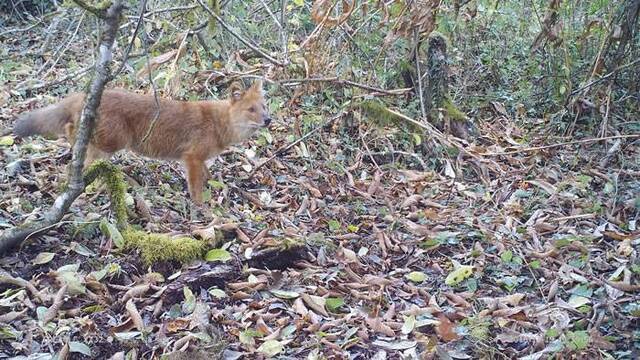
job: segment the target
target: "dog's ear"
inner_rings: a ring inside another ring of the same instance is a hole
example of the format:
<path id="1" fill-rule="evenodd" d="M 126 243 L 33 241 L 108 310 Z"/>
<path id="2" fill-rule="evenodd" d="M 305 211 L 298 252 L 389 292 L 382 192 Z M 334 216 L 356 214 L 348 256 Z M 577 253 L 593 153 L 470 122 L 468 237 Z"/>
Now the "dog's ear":
<path id="1" fill-rule="evenodd" d="M 234 102 L 239 100 L 242 98 L 244 91 L 243 87 L 240 82 L 235 81 L 231 84 L 228 91 L 231 99 Z"/>

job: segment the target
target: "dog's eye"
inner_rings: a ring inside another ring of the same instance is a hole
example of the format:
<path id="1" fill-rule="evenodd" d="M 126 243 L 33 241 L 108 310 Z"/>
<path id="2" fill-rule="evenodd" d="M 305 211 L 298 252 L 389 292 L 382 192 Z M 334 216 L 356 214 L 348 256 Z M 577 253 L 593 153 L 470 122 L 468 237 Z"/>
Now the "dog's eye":
<path id="1" fill-rule="evenodd" d="M 249 108 L 249 110 L 251 113 L 255 113 L 256 112 L 256 108 L 253 106 Z"/>

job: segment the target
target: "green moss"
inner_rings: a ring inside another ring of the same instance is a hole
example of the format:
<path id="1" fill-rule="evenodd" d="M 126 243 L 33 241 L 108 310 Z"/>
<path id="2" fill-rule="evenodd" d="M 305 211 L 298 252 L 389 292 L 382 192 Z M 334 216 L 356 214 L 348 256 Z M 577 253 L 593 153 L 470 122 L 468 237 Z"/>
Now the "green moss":
<path id="1" fill-rule="evenodd" d="M 367 117 L 370 120 L 374 123 L 380 126 L 393 125 L 403 121 L 402 119 L 396 115 L 390 112 L 384 104 L 378 99 L 365 99 L 355 106 L 360 109 Z"/>
<path id="2" fill-rule="evenodd" d="M 125 243 L 125 250 L 139 250 L 141 258 L 146 265 L 151 265 L 158 262 L 167 261 L 177 261 L 182 263 L 186 263 L 203 257 L 206 249 L 206 242 L 188 237 L 172 238 L 166 235 L 145 232 L 128 227 L 122 233 Z"/>
<path id="3" fill-rule="evenodd" d="M 89 184 L 98 178 L 102 179 L 105 183 L 109 192 L 112 208 L 119 228 L 125 228 L 128 220 L 125 198 L 127 187 L 123 174 L 117 166 L 105 160 L 100 160 L 91 164 L 84 173 L 85 184 Z"/>
<path id="4" fill-rule="evenodd" d="M 292 238 L 284 238 L 281 243 L 280 246 L 282 250 L 290 250 L 299 247 L 303 246 L 304 244 L 302 241 L 296 240 Z"/>
<path id="5" fill-rule="evenodd" d="M 456 105 L 452 102 L 450 98 L 446 97 L 443 103 L 443 107 L 447 114 L 451 120 L 459 121 L 463 121 L 467 120 L 467 117 L 465 113 L 458 109 Z"/>
<path id="6" fill-rule="evenodd" d="M 162 234 L 149 233 L 135 229 L 129 225 L 125 199 L 127 187 L 123 174 L 118 167 L 107 161 L 101 160 L 95 162 L 87 168 L 84 174 L 85 184 L 90 184 L 98 178 L 106 184 L 110 197 L 118 228 L 124 239 L 124 250 L 138 250 L 143 261 L 147 266 L 161 261 L 176 261 L 184 263 L 203 257 L 207 247 L 207 242 L 188 237 L 173 238 Z"/>

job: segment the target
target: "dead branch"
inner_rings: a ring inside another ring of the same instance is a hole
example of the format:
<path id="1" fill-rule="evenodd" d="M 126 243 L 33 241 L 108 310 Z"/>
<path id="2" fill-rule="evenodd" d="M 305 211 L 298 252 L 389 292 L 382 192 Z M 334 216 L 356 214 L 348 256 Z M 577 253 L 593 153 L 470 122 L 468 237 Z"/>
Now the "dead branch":
<path id="1" fill-rule="evenodd" d="M 269 158 L 259 164 L 255 167 L 249 175 L 250 179 L 257 171 L 259 169 L 280 155 L 284 153 L 306 139 L 319 130 L 328 126 L 344 115 L 344 112 L 340 112 L 339 114 L 327 120 L 324 124 L 320 125 L 313 129 L 308 132 L 300 138 L 293 142 L 279 149 Z"/>
<path id="2" fill-rule="evenodd" d="M 624 135 L 610 136 L 607 137 L 591 138 L 548 145 L 531 147 L 516 150 L 497 153 L 485 153 L 479 155 L 486 156 L 495 156 L 515 154 L 524 152 L 528 152 L 541 150 L 572 145 L 583 144 L 593 142 L 597 142 L 601 141 L 619 139 L 640 138 L 640 134 L 628 134 Z"/>
<path id="3" fill-rule="evenodd" d="M 248 40 L 244 38 L 233 30 L 229 25 L 224 22 L 220 16 L 219 16 L 213 11 L 201 0 L 196 0 L 202 7 L 211 17 L 215 18 L 218 23 L 228 32 L 238 40 L 253 50 L 258 53 L 264 58 L 275 65 L 284 66 L 285 64 L 279 61 L 268 54 L 257 46 L 253 44 Z"/>
<path id="4" fill-rule="evenodd" d="M 585 85 L 575 90 L 570 93 L 569 98 L 589 88 L 598 83 L 607 79 L 622 70 L 640 63 L 640 58 L 630 62 L 624 65 L 618 67 L 612 71 L 601 77 L 595 80 L 591 81 Z"/>
<path id="5" fill-rule="evenodd" d="M 37 83 L 28 87 L 23 87 L 28 81 L 23 82 L 17 85 L 16 88 L 18 90 L 31 90 L 42 89 L 62 83 L 69 80 L 78 78 L 82 76 L 94 68 L 94 64 L 86 67 L 77 70 L 62 77 L 49 82 L 40 81 Z"/>
<path id="6" fill-rule="evenodd" d="M 353 86 L 354 87 L 382 94 L 393 96 L 402 95 L 413 89 L 409 88 L 405 88 L 389 90 L 378 88 L 364 84 L 354 82 L 349 80 L 343 79 L 336 77 L 330 77 L 328 78 L 316 78 L 294 79 L 283 80 L 279 82 L 282 86 L 288 87 L 291 86 L 295 86 L 301 83 L 312 82 L 328 82 L 341 85 Z"/>
<path id="7" fill-rule="evenodd" d="M 42 220 L 28 223 L 6 230 L 0 235 L 0 254 L 19 244 L 30 236 L 50 227 L 60 221 L 75 199 L 83 193 L 85 185 L 82 172 L 90 136 L 94 130 L 97 111 L 105 85 L 108 81 L 110 72 L 109 65 L 112 59 L 111 50 L 117 34 L 120 15 L 124 8 L 123 0 L 114 0 L 106 10 L 99 12 L 99 16 L 104 20 L 103 35 L 99 45 L 99 53 L 94 78 L 90 86 L 80 118 L 80 122 L 76 136 L 77 140 L 72 150 L 72 160 L 69 172 L 69 180 L 67 190 L 57 197 L 53 205 L 44 215 Z M 81 5 L 81 1 L 76 1 Z"/>
<path id="8" fill-rule="evenodd" d="M 141 26 L 144 21 L 144 13 L 146 8 L 146 4 L 147 0 L 142 0 L 140 4 L 139 16 L 132 36 L 123 56 L 122 62 L 118 69 L 111 75 L 109 81 L 110 81 L 117 77 L 124 68 L 135 40 L 138 35 Z"/>
<path id="9" fill-rule="evenodd" d="M 55 319 L 64 301 L 64 297 L 66 294 L 68 289 L 68 285 L 64 284 L 59 290 L 56 294 L 53 301 L 52 305 L 48 308 L 43 317 L 42 321 L 44 325 L 45 325 L 52 320 Z"/>
<path id="10" fill-rule="evenodd" d="M 7 272 L 1 269 L 0 270 L 0 284 L 9 284 L 21 287 L 27 289 L 31 294 L 37 298 L 40 303 L 45 303 L 46 301 L 45 297 L 37 289 L 33 284 L 28 281 L 21 278 L 17 278 L 12 276 Z"/>

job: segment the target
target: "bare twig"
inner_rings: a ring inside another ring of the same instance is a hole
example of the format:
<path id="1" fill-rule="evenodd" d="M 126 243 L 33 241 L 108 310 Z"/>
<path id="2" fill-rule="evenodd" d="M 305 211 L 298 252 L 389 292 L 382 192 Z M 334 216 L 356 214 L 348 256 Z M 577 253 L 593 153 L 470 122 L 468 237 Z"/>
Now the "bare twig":
<path id="1" fill-rule="evenodd" d="M 11 33 L 19 32 L 23 32 L 28 31 L 43 23 L 43 19 L 41 19 L 37 22 L 25 28 L 12 29 L 1 32 L 0 33 L 0 37 L 4 36 Z"/>
<path id="2" fill-rule="evenodd" d="M 317 132 L 321 129 L 326 127 L 330 125 L 334 122 L 339 119 L 344 115 L 344 111 L 341 111 L 340 113 L 333 117 L 328 120 L 324 123 L 311 130 L 301 137 L 295 141 L 277 150 L 273 155 L 256 166 L 249 175 L 249 178 L 253 176 L 257 171 L 259 169 L 280 155 L 286 152 L 292 148 L 308 138 L 312 135 Z"/>
<path id="3" fill-rule="evenodd" d="M 211 17 L 215 18 L 222 27 L 228 32 L 241 42 L 250 48 L 275 65 L 284 66 L 284 64 L 268 54 L 257 46 L 253 44 L 248 40 L 243 37 L 237 33 L 219 16 L 214 12 L 201 0 L 197 0 L 198 2 L 203 8 Z"/>
<path id="4" fill-rule="evenodd" d="M 44 74 L 39 77 L 46 78 L 54 69 L 57 64 L 68 49 L 74 40 L 77 35 L 80 28 L 82 24 L 86 13 L 83 12 L 79 21 L 72 35 L 64 47 L 59 53 L 54 61 L 49 68 Z M 38 73 L 39 74 L 44 68 L 47 65 L 48 61 L 47 62 Z"/>
<path id="5" fill-rule="evenodd" d="M 279 82 L 281 85 L 286 87 L 291 86 L 295 86 L 301 83 L 310 82 L 329 82 L 341 85 L 346 85 L 355 87 L 374 92 L 393 96 L 402 95 L 411 90 L 411 88 L 405 88 L 389 90 L 378 88 L 364 84 L 354 82 L 349 80 L 341 79 L 337 77 L 331 77 L 327 78 L 316 78 L 294 79 L 283 80 Z"/>
<path id="6" fill-rule="evenodd" d="M 47 27 L 45 40 L 43 42 L 42 46 L 40 47 L 39 54 L 41 56 L 46 52 L 50 45 L 53 39 L 55 34 L 57 34 L 58 28 L 62 19 L 62 18 L 69 12 L 65 10 L 56 15 L 50 25 Z"/>
<path id="7" fill-rule="evenodd" d="M 416 70 L 417 74 L 418 86 L 418 93 L 420 101 L 421 110 L 422 116 L 425 121 L 428 119 L 427 115 L 427 111 L 425 106 L 424 99 L 422 80 L 422 74 L 420 66 L 420 60 L 419 51 L 421 42 L 420 41 L 419 35 L 417 30 L 414 30 L 414 40 L 415 44 L 414 53 Z M 431 105 L 429 108 L 431 109 Z"/>
<path id="8" fill-rule="evenodd" d="M 269 5 L 263 0 L 259 0 L 267 12 L 274 20 L 277 26 L 282 30 L 283 28 L 282 24 L 280 22 L 273 12 L 271 10 L 269 7 Z"/>
<path id="9" fill-rule="evenodd" d="M 16 84 L 16 89 L 21 90 L 33 90 L 37 89 L 46 88 L 65 82 L 65 81 L 78 78 L 85 74 L 94 68 L 93 63 L 92 65 L 82 68 L 66 75 L 62 77 L 49 82 L 45 82 L 41 81 L 33 85 L 26 87 L 24 86 L 29 82 L 23 82 L 17 85 Z"/>
<path id="10" fill-rule="evenodd" d="M 154 116 L 141 142 L 145 143 L 147 139 L 150 135 L 152 131 L 155 126 L 160 114 L 160 105 L 156 87 L 152 75 L 152 71 L 150 62 L 150 58 L 148 40 L 146 33 L 144 33 L 143 42 L 145 47 L 145 51 L 148 73 L 148 79 L 152 88 L 154 99 L 155 105 L 155 109 Z M 179 57 L 179 49 L 176 55 L 176 62 Z M 187 37 L 185 34 L 185 39 Z"/>
<path id="11" fill-rule="evenodd" d="M 495 156 L 515 154 L 519 153 L 536 151 L 541 150 L 558 147 L 596 142 L 608 140 L 621 139 L 629 139 L 640 138 L 640 134 L 628 134 L 626 135 L 609 136 L 607 137 L 591 138 L 548 145 L 531 147 L 516 150 L 497 153 L 484 153 L 478 155 L 487 156 Z"/>
<path id="12" fill-rule="evenodd" d="M 285 61 L 285 64 L 289 62 L 288 42 L 288 38 L 286 18 L 286 10 L 287 0 L 281 0 L 281 15 L 280 13 L 281 35 L 282 49 Z"/>
<path id="13" fill-rule="evenodd" d="M 40 293 L 34 285 L 30 282 L 21 278 L 17 278 L 12 276 L 7 272 L 1 269 L 0 270 L 0 284 L 9 284 L 21 287 L 26 289 L 34 296 L 35 296 L 40 303 L 45 303 L 46 301 L 45 297 Z"/>
<path id="14" fill-rule="evenodd" d="M 144 13 L 146 8 L 146 4 L 147 0 L 142 0 L 140 4 L 139 14 L 136 26 L 130 41 L 127 47 L 123 56 L 122 62 L 118 69 L 112 74 L 109 80 L 110 81 L 117 77 L 124 68 L 128 59 L 131 50 L 133 46 L 135 40 L 138 35 L 139 30 L 141 26 L 144 21 Z"/>
<path id="15" fill-rule="evenodd" d="M 64 296 L 65 296 L 67 292 L 68 286 L 69 285 L 65 284 L 59 290 L 56 294 L 53 301 L 52 305 L 48 308 L 46 312 L 44 313 L 42 321 L 44 325 L 45 325 L 52 320 L 55 319 L 62 305 L 64 300 Z"/>
<path id="16" fill-rule="evenodd" d="M 575 90 L 570 93 L 570 97 L 575 95 L 586 89 L 587 89 L 596 84 L 604 80 L 605 80 L 615 74 L 624 69 L 632 66 L 636 64 L 640 63 L 640 58 L 639 58 L 617 68 L 603 76 L 597 79 L 592 81 L 581 87 Z"/>
<path id="17" fill-rule="evenodd" d="M 185 11 L 194 9 L 198 6 L 196 5 L 190 5 L 186 6 L 178 6 L 153 10 L 146 13 L 145 12 L 145 16 L 147 16 L 160 13 L 178 11 Z"/>

